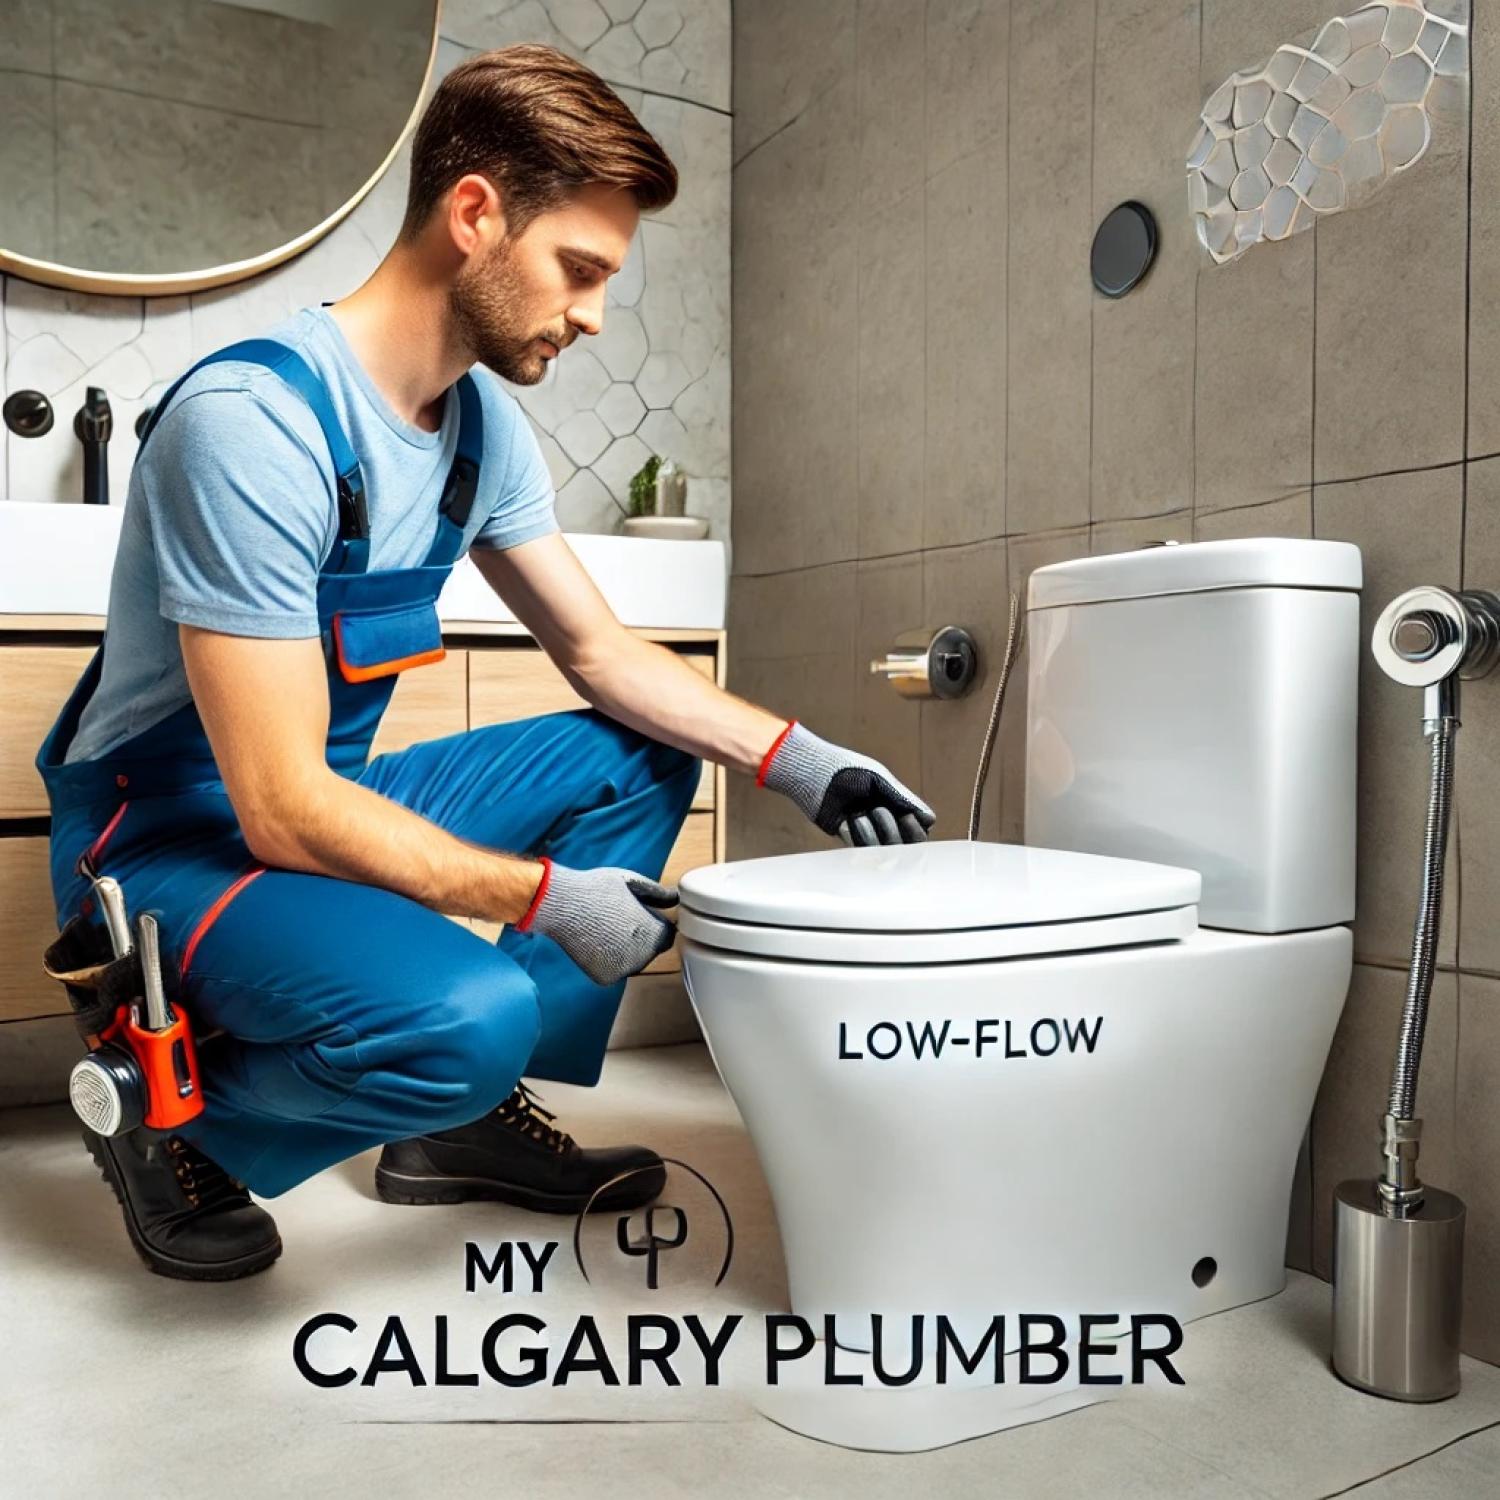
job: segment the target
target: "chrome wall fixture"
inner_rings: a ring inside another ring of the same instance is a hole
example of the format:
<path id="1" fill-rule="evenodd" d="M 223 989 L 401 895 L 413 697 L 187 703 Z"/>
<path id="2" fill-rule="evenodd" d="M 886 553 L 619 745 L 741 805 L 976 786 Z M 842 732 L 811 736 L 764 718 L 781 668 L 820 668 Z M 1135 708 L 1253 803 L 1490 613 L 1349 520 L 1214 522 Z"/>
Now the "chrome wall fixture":
<path id="1" fill-rule="evenodd" d="M 978 652 L 974 636 L 963 627 L 950 625 L 935 629 L 924 628 L 899 634 L 885 657 L 870 661 L 869 673 L 885 675 L 896 691 L 904 697 L 952 699 L 966 695 L 972 687 L 978 668 Z"/>
<path id="2" fill-rule="evenodd" d="M 1199 238 L 1216 262 L 1231 261 L 1260 240 L 1282 240 L 1311 226 L 1315 219 L 1357 205 L 1422 156 L 1431 141 L 1433 114 L 1458 114 L 1468 94 L 1468 0 L 1383 0 L 1327 22 L 1309 48 L 1283 44 L 1262 66 L 1233 73 L 1209 98 L 1187 159 L 1189 203 Z"/>
<path id="3" fill-rule="evenodd" d="M 1337 1185 L 1334 1204 L 1333 1368 L 1344 1381 L 1375 1394 L 1408 1401 L 1442 1400 L 1458 1391 L 1465 1206 L 1456 1196 L 1423 1183 L 1416 1174 L 1422 1123 L 1416 1113 L 1417 1083 L 1437 951 L 1452 787 L 1454 738 L 1459 722 L 1459 680 L 1485 677 L 1500 661 L 1500 596 L 1481 590 L 1452 591 L 1426 586 L 1409 590 L 1387 605 L 1375 624 L 1370 647 L 1379 666 L 1398 683 L 1423 689 L 1422 725 L 1431 746 L 1431 776 L 1418 905 L 1407 988 L 1386 1112 L 1381 1119 L 1382 1175 L 1375 1179 L 1349 1179 Z"/>

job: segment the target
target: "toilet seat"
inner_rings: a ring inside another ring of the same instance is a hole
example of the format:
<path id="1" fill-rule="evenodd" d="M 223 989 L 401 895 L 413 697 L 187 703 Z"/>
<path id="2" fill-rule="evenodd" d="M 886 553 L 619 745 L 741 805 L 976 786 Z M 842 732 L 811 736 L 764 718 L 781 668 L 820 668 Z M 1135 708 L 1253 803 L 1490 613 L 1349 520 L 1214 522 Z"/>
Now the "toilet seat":
<path id="1" fill-rule="evenodd" d="M 930 840 L 923 843 L 831 849 L 703 866 L 685 873 L 679 883 L 678 930 L 684 937 L 714 948 L 751 955 L 843 964 L 923 964 L 1031 956 L 1182 939 L 1196 930 L 1202 877 L 1194 870 L 1128 859 L 1011 844 L 958 840 Z"/>

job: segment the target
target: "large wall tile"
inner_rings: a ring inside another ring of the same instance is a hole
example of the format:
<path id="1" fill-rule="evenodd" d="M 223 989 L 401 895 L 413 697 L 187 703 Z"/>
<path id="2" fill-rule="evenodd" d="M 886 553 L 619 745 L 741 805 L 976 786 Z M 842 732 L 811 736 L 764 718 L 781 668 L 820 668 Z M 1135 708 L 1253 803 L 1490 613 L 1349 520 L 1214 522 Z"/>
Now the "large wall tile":
<path id="1" fill-rule="evenodd" d="M 1463 454 L 1466 218 L 1466 152 L 1460 127 L 1436 128 L 1430 152 L 1364 207 L 1325 218 L 1317 226 L 1314 476 L 1319 481 L 1457 461 Z M 1412 278 L 1419 267 L 1420 294 Z"/>
<path id="2" fill-rule="evenodd" d="M 773 712 L 800 720 L 821 737 L 846 745 L 855 743 L 857 590 L 855 565 L 847 563 L 766 577 L 734 577 L 729 587 L 729 690 Z M 728 857 L 741 858 L 827 846 L 827 838 L 786 798 L 756 785 L 752 776 L 729 775 Z"/>
<path id="3" fill-rule="evenodd" d="M 921 546 L 926 485 L 925 428 L 926 286 L 924 268 L 924 192 L 920 185 L 896 203 L 867 205 L 861 210 L 861 258 L 858 280 L 858 556 L 867 557 L 911 552 Z"/>
<path id="4" fill-rule="evenodd" d="M 1265 536 L 1280 537 L 1310 537 L 1312 533 L 1312 498 L 1310 491 L 1260 505 L 1194 514 L 1194 541 Z"/>
<path id="5" fill-rule="evenodd" d="M 1233 72 L 1252 68 L 1264 62 L 1283 43 L 1306 45 L 1313 40 L 1322 23 L 1331 15 L 1351 12 L 1359 2 L 1354 0 L 1341 13 L 1333 0 L 1258 0 L 1252 5 L 1240 0 L 1202 0 L 1202 45 L 1200 65 L 1200 82 L 1204 99 Z"/>
<path id="6" fill-rule="evenodd" d="M 1457 1193 L 1467 1205 L 1467 1227 L 1465 1248 L 1463 1349 L 1478 1358 L 1500 1364 L 1500 1238 L 1494 1231 L 1500 1223 L 1500 982 L 1463 973 L 1459 978 L 1455 1163 L 1449 1176 L 1432 1175 L 1433 1184 Z"/>
<path id="7" fill-rule="evenodd" d="M 1382 1169 L 1380 1120 L 1386 1109 L 1407 977 L 1402 970 L 1356 964 L 1350 989 L 1319 1090 L 1313 1116 L 1313 1262 L 1317 1275 L 1331 1278 L 1333 1193 L 1343 1179 L 1377 1177 Z M 1418 1170 L 1421 1178 L 1443 1188 L 1455 1180 L 1455 1074 L 1458 1058 L 1457 975 L 1444 971 L 1435 975 L 1418 1080 L 1418 1113 L 1424 1122 Z"/>
<path id="8" fill-rule="evenodd" d="M 1018 600 L 1018 620 L 1022 635 L 1004 705 L 1005 720 L 1000 737 L 1001 747 L 1007 752 L 999 771 L 1002 815 L 1001 838 L 1009 843 L 1024 841 L 1025 764 L 1024 753 L 1029 661 L 1029 637 L 1025 632 L 1028 579 L 1037 567 L 1090 556 L 1089 528 L 1085 526 L 1009 538 L 1007 557 L 1009 593 Z"/>
<path id="9" fill-rule="evenodd" d="M 1094 293 L 1087 268 L 1094 225 L 1091 191 L 1094 7 L 1083 5 L 1058 6 L 1050 0 L 1011 0 L 1008 193 L 1006 526 L 1014 534 L 1085 524 L 1089 518 L 1092 322 Z"/>
<path id="10" fill-rule="evenodd" d="M 885 763 L 895 775 L 920 793 L 922 788 L 921 723 L 919 701 L 901 697 L 883 674 L 869 672 L 870 662 L 884 657 L 898 634 L 924 625 L 923 556 L 918 553 L 857 563 L 857 618 L 854 667 L 854 736 L 850 746 Z"/>
<path id="11" fill-rule="evenodd" d="M 952 548 L 930 549 L 923 554 L 923 624 L 933 629 L 952 624 L 969 629 L 976 641 L 980 669 L 969 692 L 962 699 L 920 699 L 922 794 L 938 816 L 930 837 L 943 840 L 966 839 L 975 778 L 1004 653 L 1007 629 L 1007 545 L 1002 539 Z M 1020 749 L 1024 725 L 1015 713 L 1015 701 L 1008 683 L 1006 708 L 983 792 L 979 837 L 990 842 L 1001 838 L 1003 788 L 1000 770 Z"/>
<path id="12" fill-rule="evenodd" d="M 1200 102 L 1197 78 L 1199 35 L 1197 0 L 1125 0 L 1098 8 L 1094 105 L 1093 223 L 1118 203 L 1131 198 L 1150 206 L 1162 229 L 1156 261 L 1144 281 L 1124 299 L 1093 298 L 1093 437 L 1091 459 L 1091 517 L 1096 520 L 1151 515 L 1192 506 L 1194 289 L 1200 250 L 1187 222 L 1184 179 L 1186 146 Z"/>
<path id="13" fill-rule="evenodd" d="M 926 5 L 926 173 L 934 174 L 970 152 L 1004 137 L 1007 117 L 1008 38 L 1012 0 L 940 0 Z M 916 13 L 922 8 L 912 3 L 907 8 Z"/>
<path id="14" fill-rule="evenodd" d="M 857 15 L 856 71 L 859 144 L 859 178 L 861 197 L 870 203 L 889 204 L 907 194 L 924 179 L 924 75 L 919 63 L 924 54 L 924 7 L 909 0 L 859 0 Z"/>
<path id="15" fill-rule="evenodd" d="M 1218 265 L 1201 256 L 1197 280 L 1195 450 L 1195 508 L 1198 512 L 1257 503 L 1305 489 L 1311 480 L 1313 343 L 1314 235 L 1304 234 L 1279 243 L 1267 243 L 1229 263 Z"/>
<path id="16" fill-rule="evenodd" d="M 8 0 L 4 12 L 4 25 L 0 29 L 0 69 L 49 74 L 53 71 L 53 0 Z"/>
<path id="17" fill-rule="evenodd" d="M 1184 509 L 1162 515 L 1123 521 L 1094 522 L 1090 528 L 1090 552 L 1095 555 L 1129 551 L 1160 542 L 1184 542 L 1192 540 L 1192 512 Z"/>
<path id="18" fill-rule="evenodd" d="M 843 560 L 854 557 L 858 522 L 856 412 L 858 327 L 856 277 L 846 273 L 848 250 L 842 233 L 802 242 L 797 265 L 788 271 L 774 317 L 742 312 L 735 348 L 734 448 L 743 456 L 735 479 L 751 497 L 735 533 L 736 567 L 745 572 L 774 572 L 790 567 Z M 736 302 L 743 307 L 736 274 Z"/>
<path id="19" fill-rule="evenodd" d="M 1361 599 L 1358 800 L 1357 911 L 1354 929 L 1358 959 L 1403 965 L 1409 956 L 1417 900 L 1428 782 L 1429 743 L 1421 733 L 1422 693 L 1391 681 L 1376 665 L 1367 646 L 1375 619 L 1392 597 L 1417 584 L 1430 582 L 1452 587 L 1459 575 L 1462 473 L 1454 467 L 1316 487 L 1314 494 L 1314 524 L 1317 537 L 1355 542 L 1362 549 L 1364 582 Z M 1456 850 L 1450 841 L 1439 951 L 1440 962 L 1451 965 L 1456 959 L 1458 891 Z"/>
<path id="20" fill-rule="evenodd" d="M 1005 235 L 1006 167 L 1002 141 L 993 149 L 980 149 L 943 170 L 928 181 L 926 217 L 926 490 L 922 541 L 925 547 L 942 546 L 999 536 L 1005 532 Z"/>
<path id="21" fill-rule="evenodd" d="M 1463 896 L 1459 911 L 1458 956 L 1462 968 L 1500 974 L 1500 934 L 1495 917 L 1500 908 L 1500 755 L 1500 673 L 1461 686 L 1461 728 L 1456 739 L 1455 761 L 1457 841 Z M 1500 458 L 1469 464 L 1462 586 L 1500 592 Z"/>
<path id="22" fill-rule="evenodd" d="M 1473 0 L 1471 38 L 1472 163 L 1471 167 L 1469 275 L 1469 454 L 1474 455 L 1500 453 L 1500 0 Z"/>
<path id="23" fill-rule="evenodd" d="M 734 158 L 738 164 L 776 132 L 789 125 L 835 82 L 849 74 L 854 64 L 857 0 L 822 0 L 809 6 L 804 0 L 761 0 L 753 7 L 741 7 L 734 17 L 733 62 Z"/>

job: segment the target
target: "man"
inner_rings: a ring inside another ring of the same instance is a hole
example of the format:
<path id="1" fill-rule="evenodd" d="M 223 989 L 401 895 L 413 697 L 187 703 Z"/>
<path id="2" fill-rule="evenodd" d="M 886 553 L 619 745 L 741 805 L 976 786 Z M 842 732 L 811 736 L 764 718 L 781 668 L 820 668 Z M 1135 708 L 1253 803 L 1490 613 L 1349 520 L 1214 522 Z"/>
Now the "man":
<path id="1" fill-rule="evenodd" d="M 644 1146 L 581 1149 L 521 1081 L 521 1074 L 593 1085 L 625 981 L 672 943 L 675 893 L 656 882 L 697 788 L 703 756 L 755 777 L 848 844 L 925 839 L 933 812 L 882 766 L 724 691 L 619 624 L 559 533 L 546 466 L 518 403 L 475 362 L 516 384 L 533 384 L 576 338 L 601 331 L 607 280 L 622 264 L 641 214 L 673 201 L 676 169 L 630 111 L 588 68 L 547 47 L 516 46 L 470 58 L 441 83 L 415 133 L 407 214 L 397 242 L 363 287 L 202 361 L 158 402 L 134 466 L 102 646 L 37 756 L 53 804 L 52 875 L 60 922 L 101 941 L 94 878 L 113 875 L 133 912 L 156 912 L 175 990 L 198 1035 L 204 1111 L 175 1130 L 85 1136 L 147 1265 L 166 1275 L 220 1280 L 264 1269 L 282 1248 L 271 1215 L 248 1194 L 273 1197 L 335 1162 L 383 1144 L 375 1183 L 385 1201 L 425 1204 L 483 1197 L 567 1213 L 649 1202 L 665 1182 L 661 1158 Z M 481 728 L 368 760 L 369 744 L 398 672 L 442 655 L 433 600 L 464 551 L 591 707 Z M 506 923 L 497 944 L 449 920 L 445 912 Z"/>

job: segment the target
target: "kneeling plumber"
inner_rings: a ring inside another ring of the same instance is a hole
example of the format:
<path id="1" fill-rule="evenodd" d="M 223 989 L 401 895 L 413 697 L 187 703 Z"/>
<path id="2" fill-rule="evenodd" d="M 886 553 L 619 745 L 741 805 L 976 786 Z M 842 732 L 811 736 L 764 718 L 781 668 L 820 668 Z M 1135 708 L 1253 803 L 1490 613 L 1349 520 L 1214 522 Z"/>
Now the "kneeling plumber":
<path id="1" fill-rule="evenodd" d="M 595 1085 L 625 980 L 671 945 L 676 891 L 658 883 L 708 758 L 790 798 L 822 831 L 854 844 L 921 841 L 934 813 L 881 764 L 717 688 L 666 649 L 630 635 L 561 537 L 541 448 L 514 397 L 486 371 L 532 386 L 579 336 L 601 333 L 607 279 L 621 268 L 642 214 L 669 205 L 678 187 L 675 166 L 620 98 L 587 67 L 548 47 L 521 45 L 472 56 L 445 77 L 416 126 L 405 220 L 395 243 L 363 286 L 200 359 L 153 407 L 130 480 L 103 640 L 36 756 L 52 803 L 51 876 L 59 923 L 99 924 L 94 878 L 116 879 L 131 914 L 151 911 L 196 1039 L 203 1111 L 176 1129 L 84 1135 L 146 1265 L 167 1276 L 222 1280 L 265 1269 L 282 1250 L 273 1216 L 249 1194 L 273 1198 L 334 1163 L 382 1145 L 375 1185 L 386 1202 L 427 1205 L 480 1197 L 566 1214 L 591 1206 L 615 1211 L 651 1201 L 666 1181 L 660 1156 L 640 1145 L 581 1149 L 521 1078 Z M 369 747 L 399 674 L 443 655 L 435 598 L 465 553 L 589 706 L 450 735 L 370 758 Z M 505 923 L 494 943 L 444 913 Z"/>

